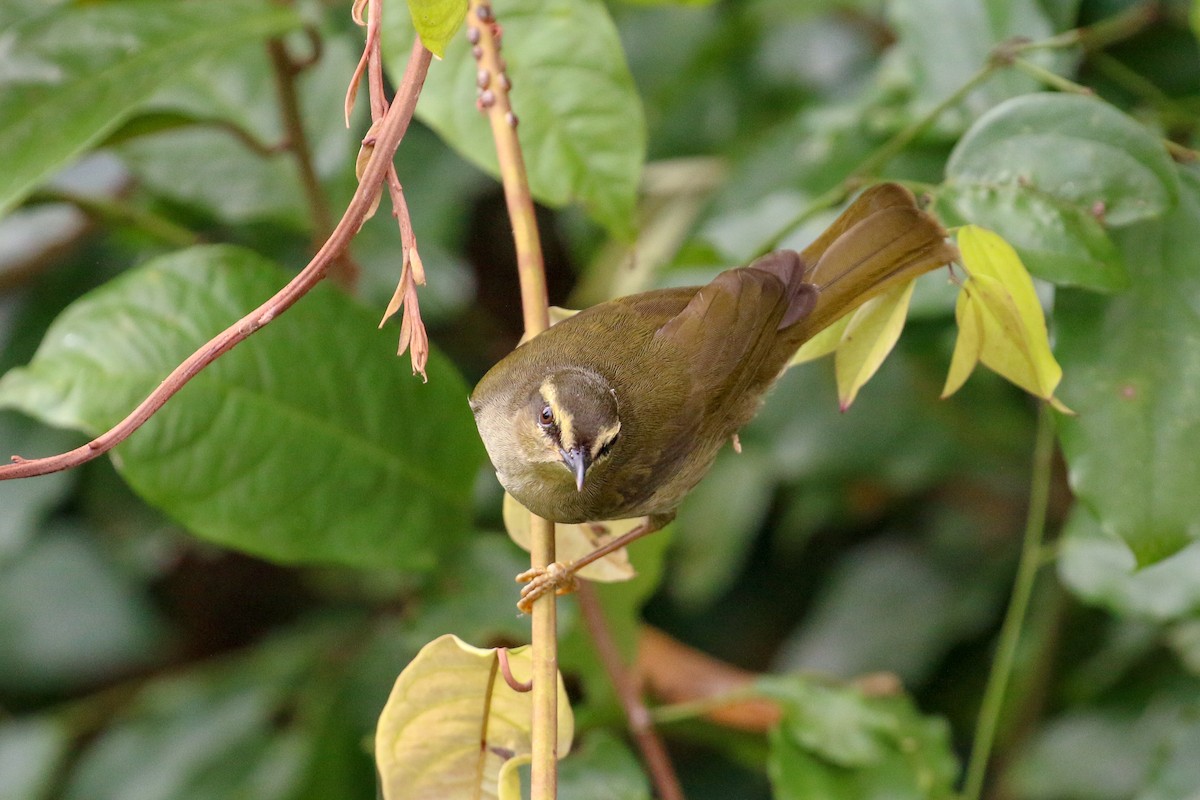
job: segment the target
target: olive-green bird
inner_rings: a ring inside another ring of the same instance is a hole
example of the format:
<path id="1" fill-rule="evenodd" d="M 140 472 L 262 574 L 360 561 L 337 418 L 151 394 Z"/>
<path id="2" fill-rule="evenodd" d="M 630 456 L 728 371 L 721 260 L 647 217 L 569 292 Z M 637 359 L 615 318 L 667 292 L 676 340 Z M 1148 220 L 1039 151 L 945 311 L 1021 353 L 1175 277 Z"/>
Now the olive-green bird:
<path id="1" fill-rule="evenodd" d="M 524 576 L 523 609 L 551 587 L 567 592 L 579 567 L 669 523 L 688 492 L 706 475 L 718 452 L 757 411 L 764 396 L 800 346 L 826 326 L 875 295 L 958 257 L 939 222 L 917 207 L 913 194 L 897 184 L 881 184 L 866 191 L 804 252 L 777 250 L 742 268 L 727 269 L 705 286 L 656 290 L 612 300 L 584 310 L 518 347 L 493 367 L 477 385 L 469 401 L 499 481 L 512 496 L 533 513 L 556 522 L 573 523 L 649 516 L 648 523 L 579 561 Z"/>

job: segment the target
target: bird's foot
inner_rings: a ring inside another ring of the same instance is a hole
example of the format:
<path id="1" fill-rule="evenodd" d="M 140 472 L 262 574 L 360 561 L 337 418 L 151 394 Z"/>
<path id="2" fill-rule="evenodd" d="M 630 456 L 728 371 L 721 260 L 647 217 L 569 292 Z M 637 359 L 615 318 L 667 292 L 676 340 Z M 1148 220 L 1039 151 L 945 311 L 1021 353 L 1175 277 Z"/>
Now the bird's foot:
<path id="1" fill-rule="evenodd" d="M 578 585 L 575 566 L 571 564 L 565 565 L 555 561 L 544 568 L 533 568 L 516 576 L 516 581 L 524 584 L 517 607 L 523 613 L 531 613 L 534 602 L 552 589 L 558 596 L 576 591 Z"/>

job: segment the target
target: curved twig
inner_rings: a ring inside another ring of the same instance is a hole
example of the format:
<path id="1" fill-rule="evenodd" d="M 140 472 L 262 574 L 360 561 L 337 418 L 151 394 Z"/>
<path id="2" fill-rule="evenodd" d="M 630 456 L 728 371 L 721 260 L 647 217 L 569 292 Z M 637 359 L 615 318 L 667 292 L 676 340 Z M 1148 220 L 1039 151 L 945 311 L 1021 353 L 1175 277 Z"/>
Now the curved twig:
<path id="1" fill-rule="evenodd" d="M 417 40 L 414 44 L 402 82 L 395 99 L 377 133 L 376 145 L 353 197 L 341 219 L 319 251 L 302 271 L 270 299 L 210 340 L 185 360 L 140 404 L 123 420 L 87 444 L 68 452 L 53 456 L 29 460 L 13 455 L 13 464 L 0 466 L 0 480 L 23 478 L 70 469 L 98 457 L 123 441 L 143 424 L 193 377 L 223 354 L 269 323 L 307 293 L 323 278 L 334 259 L 346 248 L 370 213 L 375 198 L 381 188 L 394 153 L 408 126 L 430 63 L 431 53 Z"/>
<path id="2" fill-rule="evenodd" d="M 495 649 L 496 654 L 501 672 L 507 685 L 515 691 L 522 693 L 526 693 L 531 691 L 533 686 L 533 681 L 520 681 L 516 679 L 512 672 L 508 656 L 508 649 L 504 647 L 500 647 Z"/>

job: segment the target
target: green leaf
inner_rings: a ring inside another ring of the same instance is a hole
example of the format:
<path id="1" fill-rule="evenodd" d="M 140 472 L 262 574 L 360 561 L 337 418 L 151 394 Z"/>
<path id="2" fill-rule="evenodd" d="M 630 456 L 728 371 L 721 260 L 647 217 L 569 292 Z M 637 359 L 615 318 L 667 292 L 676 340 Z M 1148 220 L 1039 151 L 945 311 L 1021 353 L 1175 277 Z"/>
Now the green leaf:
<path id="1" fill-rule="evenodd" d="M 1031 800 L 1060 800 L 1067 797 L 1083 800 L 1189 800 L 1195 797 L 1196 781 L 1178 785 L 1176 781 L 1197 775 L 1197 735 L 1196 681 L 1177 681 L 1175 686 L 1144 670 L 1136 690 L 1137 699 L 1131 709 L 1115 704 L 1069 709 L 1041 725 L 1023 746 L 1008 775 L 1013 796 Z"/>
<path id="2" fill-rule="evenodd" d="M 853 800 L 927 800 L 952 797 L 958 767 L 950 746 L 948 726 L 940 719 L 922 717 L 906 696 L 867 697 L 854 688 L 829 686 L 799 677 L 760 679 L 759 688 L 784 704 L 784 720 L 771 734 L 768 768 L 777 799 L 823 798 Z"/>
<path id="3" fill-rule="evenodd" d="M 425 47 L 440 59 L 444 57 L 446 46 L 462 24 L 467 11 L 467 3 L 463 0 L 408 0 L 409 11 L 416 31 Z"/>
<path id="4" fill-rule="evenodd" d="M 41 535 L 0 567 L 0 691 L 52 691 L 88 685 L 146 664 L 163 648 L 162 625 L 147 598 L 142 596 L 129 578 L 103 556 L 89 536 L 78 530 L 56 529 Z"/>
<path id="5" fill-rule="evenodd" d="M 277 90 L 266 48 L 254 40 L 233 48 L 223 48 L 178 70 L 172 82 L 150 97 L 136 115 L 104 142 L 106 146 L 116 141 L 116 150 L 142 186 L 158 197 L 197 208 L 204 214 L 225 222 L 280 221 L 297 230 L 307 230 L 309 211 L 294 162 L 286 157 L 264 157 L 221 126 L 234 125 L 268 147 L 277 144 L 282 136 Z M 342 106 L 348 76 L 353 72 L 363 45 L 320 29 L 322 38 L 320 66 L 298 74 L 295 87 L 313 165 L 333 205 L 349 198 L 348 185 L 356 180 L 347 162 L 348 154 L 357 150 L 361 133 L 347 127 L 341 114 L 328 111 Z M 359 103 L 355 123 L 366 114 L 365 103 Z"/>
<path id="6" fill-rule="evenodd" d="M 1015 245 L 1035 273 L 1050 280 L 1105 290 L 1123 288 L 1122 268 L 1105 236 L 1105 228 L 1124 226 L 1164 214 L 1177 203 L 1180 181 L 1160 138 L 1104 101 L 1076 95 L 1058 94 L 1032 94 L 1008 100 L 981 117 L 956 146 L 946 167 L 947 196 L 944 201 L 961 218 L 995 230 Z"/>
<path id="7" fill-rule="evenodd" d="M 326 676 L 335 660 L 328 630 L 321 635 L 291 636 L 254 649 L 251 656 L 215 669 L 152 682 L 84 749 L 67 777 L 61 796 L 67 800 L 125 800 L 136 797 L 172 800 L 245 797 L 257 800 L 295 800 L 305 785 L 310 758 L 317 745 L 312 709 L 303 705 L 298 691 L 331 692 Z"/>
<path id="8" fill-rule="evenodd" d="M 1120 291 L 1128 286 L 1129 279 L 1119 253 L 1099 220 L 1086 209 L 1016 184 L 995 186 L 950 184 L 939 192 L 937 210 L 947 224 L 976 223 L 996 231 L 1017 249 L 1031 273 L 1042 279 L 1061 285 L 1076 285 L 1104 292 Z"/>
<path id="9" fill-rule="evenodd" d="M 559 770 L 559 797 L 575 800 L 651 800 L 652 795 L 649 781 L 639 762 L 626 745 L 606 730 L 598 728 L 588 732 L 581 745 L 562 761 Z"/>
<path id="10" fill-rule="evenodd" d="M 204 370 L 113 454 L 118 469 L 137 492 L 204 538 L 281 561 L 331 560 L 371 567 L 428 568 L 468 527 L 471 486 L 483 453 L 466 404 L 467 388 L 446 359 L 431 353 L 428 385 L 415 381 L 395 359 L 393 336 L 376 330 L 375 316 L 330 288 L 320 286 L 288 313 Z M 0 404 L 16 407 L 47 422 L 98 434 L 126 415 L 186 356 L 270 295 L 287 280 L 282 272 L 248 251 L 228 246 L 186 249 L 126 274 L 71 305 L 52 326 L 31 365 L 0 378 Z"/>
<path id="11" fill-rule="evenodd" d="M 0 173 L 0 216 L 9 211 L 44 180 L 118 127 L 158 90 L 172 81 L 190 64 L 239 45 L 282 33 L 300 25 L 299 17 L 290 10 L 262 0 L 233 0 L 216 4 L 162 3 L 151 0 L 127 0 L 120 2 L 75 5 L 29 19 L 5 31 L 5 74 L 0 80 L 0 151 L 6 154 L 5 168 Z"/>
<path id="12" fill-rule="evenodd" d="M 730 589 L 747 563 L 759 531 L 769 512 L 776 481 L 771 461 L 762 448 L 736 453 L 731 448 L 721 453 L 708 475 L 690 494 L 679 510 L 676 535 L 671 550 L 672 578 L 667 588 L 673 600 L 686 608 L 698 608 L 710 603 Z"/>
<path id="13" fill-rule="evenodd" d="M 989 111 L 958 142 L 946 167 L 947 181 L 972 185 L 1019 185 L 1086 209 L 1093 209 L 1109 226 L 1118 227 L 1160 216 L 1177 203 L 1180 182 L 1173 164 L 1160 138 L 1113 106 L 1095 98 L 1069 94 L 1040 93 L 1014 98 Z"/>
<path id="14" fill-rule="evenodd" d="M 918 685 L 929 679 L 943 658 L 960 640 L 977 636 L 992 623 L 1000 586 L 977 570 L 966 576 L 952 565 L 962 563 L 944 558 L 935 549 L 906 541 L 901 534 L 873 539 L 846 552 L 818 591 L 800 626 L 787 638 L 772 661 L 775 669 L 833 675 L 855 675 L 884 670 L 897 676 L 906 685 Z"/>
<path id="15" fill-rule="evenodd" d="M 1200 395 L 1194 390 L 1200 379 L 1200 310 L 1194 300 L 1200 293 L 1200 179 L 1186 171 L 1180 204 L 1168 215 L 1114 232 L 1114 239 L 1131 271 L 1132 287 L 1120 296 L 1102 297 L 1080 291 L 1060 290 L 1056 299 L 1057 354 L 1065 375 L 1060 397 L 1080 415 L 1060 422 L 1060 436 L 1069 467 L 1069 480 L 1076 495 L 1097 517 L 1104 531 L 1125 540 L 1142 566 L 1161 560 L 1200 538 L 1200 460 Z"/>
<path id="16" fill-rule="evenodd" d="M 1200 612 L 1200 543 L 1194 543 L 1155 564 L 1139 569 L 1133 553 L 1127 544 L 1115 535 L 1105 533 L 1095 516 L 1085 508 L 1076 507 L 1064 529 L 1058 566 L 1061 581 L 1076 595 L 1091 604 L 1105 607 L 1120 615 L 1163 622 L 1194 617 Z"/>
<path id="17" fill-rule="evenodd" d="M 1041 39 L 1055 32 L 1037 0 L 894 0 L 887 5 L 889 20 L 897 35 L 897 45 L 888 56 L 883 75 L 885 83 L 901 85 L 911 97 L 908 113 L 914 117 L 924 114 L 957 90 L 984 66 L 988 53 L 998 44 L 1014 37 Z M 961 131 L 972 119 L 1007 98 L 1034 90 L 1037 85 L 1034 80 L 1014 70 L 1007 70 L 969 94 L 963 105 L 938 118 L 947 131 Z M 1032 59 L 1047 68 L 1061 71 L 1065 59 L 1049 51 L 1032 54 Z"/>
<path id="18" fill-rule="evenodd" d="M 23 719 L 10 719 L 0 724 L 0 796 L 10 800 L 36 800 L 50 796 L 51 787 L 59 774 L 70 743 L 67 725 L 45 716 Z"/>
<path id="19" fill-rule="evenodd" d="M 596 0 L 515 0 L 496 10 L 503 30 L 503 53 L 513 87 L 511 95 L 532 193 L 539 201 L 557 208 L 578 199 L 595 219 L 621 238 L 632 239 L 636 193 L 647 146 L 643 110 L 623 55 L 616 29 L 603 3 Z M 416 113 L 466 158 L 494 175 L 500 174 L 488 119 L 475 108 L 478 67 L 463 36 L 449 43 L 444 60 L 431 66 Z M 390 73 L 401 75 L 414 35 L 407 13 L 397 11 L 392 0 L 384 17 L 384 53 Z"/>

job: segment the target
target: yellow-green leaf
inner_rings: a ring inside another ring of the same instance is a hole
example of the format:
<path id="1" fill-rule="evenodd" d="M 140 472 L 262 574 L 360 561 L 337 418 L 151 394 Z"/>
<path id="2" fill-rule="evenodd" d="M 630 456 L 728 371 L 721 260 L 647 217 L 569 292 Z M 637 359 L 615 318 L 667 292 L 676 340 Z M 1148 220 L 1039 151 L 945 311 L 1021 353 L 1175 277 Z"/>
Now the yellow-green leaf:
<path id="1" fill-rule="evenodd" d="M 835 369 L 840 405 L 843 411 L 850 406 L 860 389 L 875 373 L 895 345 L 904 325 L 915 283 L 910 281 L 868 301 L 854 312 L 842 335 L 835 359 Z"/>
<path id="2" fill-rule="evenodd" d="M 969 302 L 971 295 L 965 290 L 960 292 L 956 305 L 956 318 L 958 329 L 958 334 L 946 382 L 941 397 L 945 399 L 957 391 L 965 382 L 979 362 L 982 345 L 982 320 L 978 305 Z"/>
<path id="3" fill-rule="evenodd" d="M 959 301 L 966 306 L 959 315 L 960 324 L 978 325 L 977 331 L 969 330 L 964 352 L 954 365 L 947 381 L 948 390 L 965 380 L 969 358 L 975 346 L 971 339 L 978 338 L 978 361 L 1027 391 L 1050 402 L 1061 411 L 1070 412 L 1053 395 L 1063 374 L 1051 351 L 1044 315 L 1030 276 L 1013 248 L 997 234 L 974 225 L 967 225 L 959 231 L 958 242 L 964 267 L 969 277 L 963 288 L 966 298 Z"/>
<path id="4" fill-rule="evenodd" d="M 1031 329 L 1020 313 L 1015 300 L 1000 281 L 987 275 L 973 275 L 964 288 L 969 294 L 968 302 L 976 306 L 980 313 L 983 333 L 980 360 L 986 366 L 1032 394 L 1045 398 L 1050 397 L 1061 378 L 1061 369 L 1050 352 L 1043 321 L 1040 338 L 1036 328 Z"/>
<path id="5" fill-rule="evenodd" d="M 444 56 L 446 46 L 463 22 L 467 11 L 467 3 L 463 0 L 408 0 L 409 10 L 416 30 L 424 46 L 440 59 Z"/>
<path id="6" fill-rule="evenodd" d="M 609 522 L 573 524 L 556 523 L 556 553 L 559 561 L 566 562 L 577 560 L 614 539 L 627 533 L 647 519 L 643 517 Z M 580 569 L 578 573 L 581 578 L 601 582 L 618 582 L 630 580 L 637 575 L 630 561 L 626 549 L 622 548 Z M 506 492 L 503 504 L 503 516 L 506 529 L 511 539 L 528 552 L 531 546 L 530 523 L 530 512 Z"/>
<path id="7" fill-rule="evenodd" d="M 374 751 L 384 800 L 518 800 L 520 796 L 516 767 L 528 761 L 531 750 L 532 693 L 513 691 L 499 671 L 496 650 L 471 647 L 449 633 L 426 645 L 397 679 L 378 722 Z M 568 752 L 573 736 L 573 717 L 560 676 L 558 687 L 558 753 L 561 758 Z M 508 651 L 508 662 L 517 681 L 528 681 L 532 673 L 532 657 L 527 647 Z"/>
<path id="8" fill-rule="evenodd" d="M 971 277 L 983 275 L 996 279 L 1011 296 L 1022 322 L 1029 330 L 1031 336 L 1047 342 L 1046 347 L 1048 351 L 1048 340 L 1043 311 L 1031 278 L 1015 250 L 1002 237 L 990 230 L 974 225 L 965 225 L 958 233 L 957 240 L 964 268 Z"/>
<path id="9" fill-rule="evenodd" d="M 794 355 L 787 366 L 794 366 L 818 359 L 836 351 L 841 342 L 842 336 L 850 321 L 851 315 L 847 314 L 835 321 L 803 344 Z"/>

